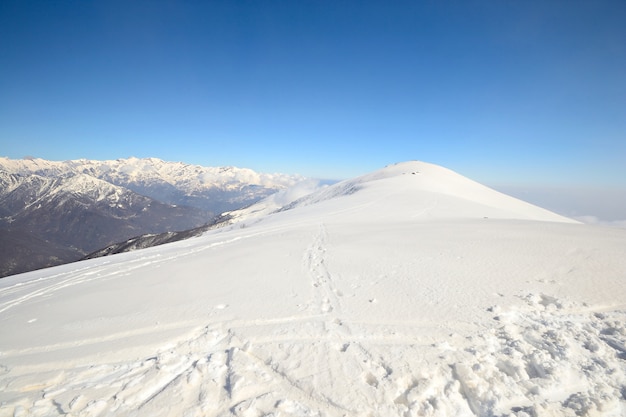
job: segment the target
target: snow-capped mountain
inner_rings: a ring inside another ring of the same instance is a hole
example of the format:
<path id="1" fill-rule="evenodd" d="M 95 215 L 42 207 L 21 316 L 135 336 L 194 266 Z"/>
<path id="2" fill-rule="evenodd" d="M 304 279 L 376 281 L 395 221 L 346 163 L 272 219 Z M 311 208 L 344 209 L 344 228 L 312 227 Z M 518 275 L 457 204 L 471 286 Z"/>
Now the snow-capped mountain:
<path id="1" fill-rule="evenodd" d="M 258 173 L 250 169 L 231 167 L 206 167 L 178 162 L 168 162 L 155 158 L 132 158 L 103 161 L 90 160 L 50 161 L 35 158 L 31 159 L 12 160 L 0 157 L 0 167 L 11 173 L 18 173 L 24 175 L 35 174 L 47 177 L 56 177 L 71 174 L 86 174 L 113 184 L 127 188 L 138 193 L 168 204 L 192 206 L 218 214 L 228 210 L 238 209 L 255 202 L 277 191 L 294 185 L 305 178 L 295 175 Z"/>
<path id="2" fill-rule="evenodd" d="M 80 160 L 60 162 L 37 159 L 12 160 L 0 157 L 0 233 L 3 238 L 3 245 L 11 248 L 0 255 L 0 276 L 76 260 L 88 253 L 142 234 L 154 234 L 185 230 L 207 224 L 222 211 L 242 207 L 300 180 L 299 177 L 276 174 L 259 174 L 248 169 L 230 168 L 209 168 L 151 159 L 130 158 L 113 161 Z"/>
<path id="3" fill-rule="evenodd" d="M 69 175 L 63 177 L 46 178 L 35 175 L 24 177 L 11 177 L 16 181 L 8 192 L 0 194 L 0 205 L 11 214 L 0 219 L 4 226 L 13 229 L 27 230 L 50 240 L 83 250 L 94 250 L 102 247 L 102 239 L 121 238 L 150 228 L 155 232 L 166 228 L 183 229 L 206 223 L 210 218 L 205 211 L 189 207 L 173 207 L 123 188 L 85 174 Z"/>
<path id="4" fill-rule="evenodd" d="M 183 230 L 207 223 L 213 217 L 211 213 L 196 208 L 181 206 L 175 207 L 138 194 L 129 190 L 85 174 L 68 173 L 55 177 L 44 177 L 33 173 L 27 176 L 0 171 L 0 232 L 3 236 L 4 245 L 15 246 L 9 251 L 4 251 L 0 257 L 0 276 L 77 260 L 85 254 L 110 244 L 139 234 L 162 232 L 166 230 Z M 34 253 L 40 253 L 39 262 L 32 258 Z M 64 249 L 63 256 L 58 255 L 59 249 Z M 51 253 L 46 255 L 48 245 Z"/>
<path id="5" fill-rule="evenodd" d="M 626 285 L 626 230 L 580 224 L 483 187 L 445 169 L 416 161 L 390 166 L 372 174 L 324 188 L 270 215 L 254 209 L 239 214 L 239 222 L 204 233 L 199 237 L 146 249 L 0 279 L 0 415 L 161 416 L 402 416 L 624 416 L 626 409 Z"/>

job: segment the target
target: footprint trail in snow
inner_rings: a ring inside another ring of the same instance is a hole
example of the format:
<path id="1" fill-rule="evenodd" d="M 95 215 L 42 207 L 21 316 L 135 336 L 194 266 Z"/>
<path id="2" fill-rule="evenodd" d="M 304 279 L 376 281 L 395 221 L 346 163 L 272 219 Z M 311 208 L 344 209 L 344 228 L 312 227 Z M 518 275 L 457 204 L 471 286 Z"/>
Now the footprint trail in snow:
<path id="1" fill-rule="evenodd" d="M 407 324 L 351 322 L 342 317 L 342 293 L 335 286 L 332 269 L 325 255 L 330 237 L 322 226 L 303 256 L 303 267 L 311 280 L 311 301 L 302 315 L 268 320 L 235 320 L 212 323 L 173 345 L 162 348 L 153 355 L 132 363 L 113 363 L 12 379 L 9 370 L 0 368 L 0 382 L 3 391 L 29 393 L 1 403 L 0 416 L 31 416 L 77 415 L 86 417 L 112 415 L 161 416 L 351 416 L 374 415 L 396 416 L 419 415 L 535 416 L 557 412 L 561 415 L 621 415 L 626 401 L 626 313 L 622 311 L 595 311 L 542 294 L 525 294 L 523 307 L 506 309 L 496 306 L 490 308 L 494 325 L 466 336 L 453 333 L 433 343 L 422 338 L 422 327 Z"/>

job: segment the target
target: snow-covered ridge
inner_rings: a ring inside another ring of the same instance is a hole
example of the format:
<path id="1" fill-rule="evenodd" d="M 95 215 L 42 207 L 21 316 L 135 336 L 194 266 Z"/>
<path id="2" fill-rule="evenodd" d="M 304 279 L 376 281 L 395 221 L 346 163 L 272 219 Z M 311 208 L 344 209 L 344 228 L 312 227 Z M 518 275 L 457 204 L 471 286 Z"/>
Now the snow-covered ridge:
<path id="1" fill-rule="evenodd" d="M 578 222 L 496 191 L 440 166 L 418 161 L 411 161 L 391 165 L 375 172 L 329 186 L 305 196 L 283 207 L 281 211 L 325 202 L 336 198 L 354 195 L 353 205 L 360 205 L 356 200 L 362 199 L 364 204 L 373 205 L 372 214 L 380 213 L 378 205 L 383 204 L 393 208 L 388 214 L 396 213 L 399 218 L 430 218 L 463 217 L 524 219 L 576 223 Z"/>
<path id="2" fill-rule="evenodd" d="M 34 206 L 54 201 L 54 206 L 63 204 L 71 197 L 87 201 L 100 202 L 104 201 L 111 207 L 121 206 L 123 199 L 125 203 L 130 203 L 132 192 L 124 187 L 120 187 L 86 174 L 78 174 L 68 173 L 63 176 L 56 177 L 47 177 L 34 174 L 27 175 L 19 174 L 10 174 L 11 181 L 10 185 L 0 190 L 0 198 L 9 194 L 18 188 L 25 190 L 21 194 L 23 198 L 22 204 L 18 207 L 12 206 L 11 217 L 17 217 Z M 0 170 L 0 174 L 6 174 L 6 172 Z M 49 205 L 48 210 L 53 210 Z"/>
<path id="3" fill-rule="evenodd" d="M 388 167 L 374 173 L 315 191 L 282 211 L 267 212 L 298 195 L 284 196 L 241 214 L 255 220 L 214 230 L 190 240 L 0 279 L 0 415 L 161 416 L 305 416 L 309 417 L 408 416 L 624 416 L 626 411 L 626 257 L 626 231 L 578 224 L 485 188 L 440 167 L 412 161 Z"/>

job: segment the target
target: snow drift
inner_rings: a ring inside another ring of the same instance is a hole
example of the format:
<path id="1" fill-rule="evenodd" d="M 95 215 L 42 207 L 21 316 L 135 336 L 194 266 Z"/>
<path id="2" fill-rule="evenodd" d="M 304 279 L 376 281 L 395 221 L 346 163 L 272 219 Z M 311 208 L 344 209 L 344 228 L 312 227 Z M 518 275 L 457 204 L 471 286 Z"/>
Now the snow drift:
<path id="1" fill-rule="evenodd" d="M 316 191 L 269 215 L 263 209 L 246 211 L 235 224 L 186 241 L 0 279 L 0 415 L 267 416 L 450 416 L 625 415 L 626 399 L 626 231 L 583 225 L 494 191 L 438 166 L 410 161 Z"/>

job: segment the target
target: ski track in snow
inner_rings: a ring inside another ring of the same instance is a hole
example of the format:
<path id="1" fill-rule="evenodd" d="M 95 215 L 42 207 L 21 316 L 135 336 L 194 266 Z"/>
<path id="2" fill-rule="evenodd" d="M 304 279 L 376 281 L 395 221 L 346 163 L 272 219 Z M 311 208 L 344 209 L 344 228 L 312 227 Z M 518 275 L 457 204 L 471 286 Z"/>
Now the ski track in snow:
<path id="1" fill-rule="evenodd" d="M 127 276 L 134 270 L 159 263 L 190 256 L 215 247 L 229 244 L 256 235 L 253 234 L 216 242 L 190 249 L 185 249 L 184 253 L 176 252 L 168 256 L 158 253 L 127 261 L 122 269 L 109 270 L 109 269 L 99 267 L 109 262 L 102 262 L 95 266 L 91 266 L 57 274 L 0 289 L 0 313 L 10 309 L 31 299 L 50 295 L 57 291 L 65 288 L 90 282 L 114 277 Z M 13 295 L 21 291 L 24 295 L 17 297 Z M 52 280 L 53 284 L 47 285 Z"/>
<path id="2" fill-rule="evenodd" d="M 132 363 L 112 363 L 55 372 L 11 377 L 10 369 L 0 364 L 0 391 L 23 393 L 0 404 L 0 416 L 249 416 L 533 416 L 554 415 L 575 416 L 598 415 L 620 416 L 626 414 L 626 311 L 600 311 L 542 294 L 525 294 L 523 307 L 504 309 L 492 306 L 493 323 L 466 337 L 453 332 L 433 342 L 420 336 L 423 330 L 419 323 L 352 322 L 342 318 L 342 292 L 336 288 L 331 264 L 325 254 L 332 239 L 323 224 L 302 256 L 302 267 L 311 279 L 311 298 L 300 315 L 266 320 L 233 320 L 209 323 L 183 340 L 163 347 L 153 355 Z M 97 266 L 88 272 L 79 271 L 53 285 L 33 291 L 29 297 L 40 296 L 66 286 L 99 277 Z M 2 306 L 4 310 L 29 298 L 24 296 Z M 156 257 L 139 259 L 134 267 L 160 259 Z"/>

